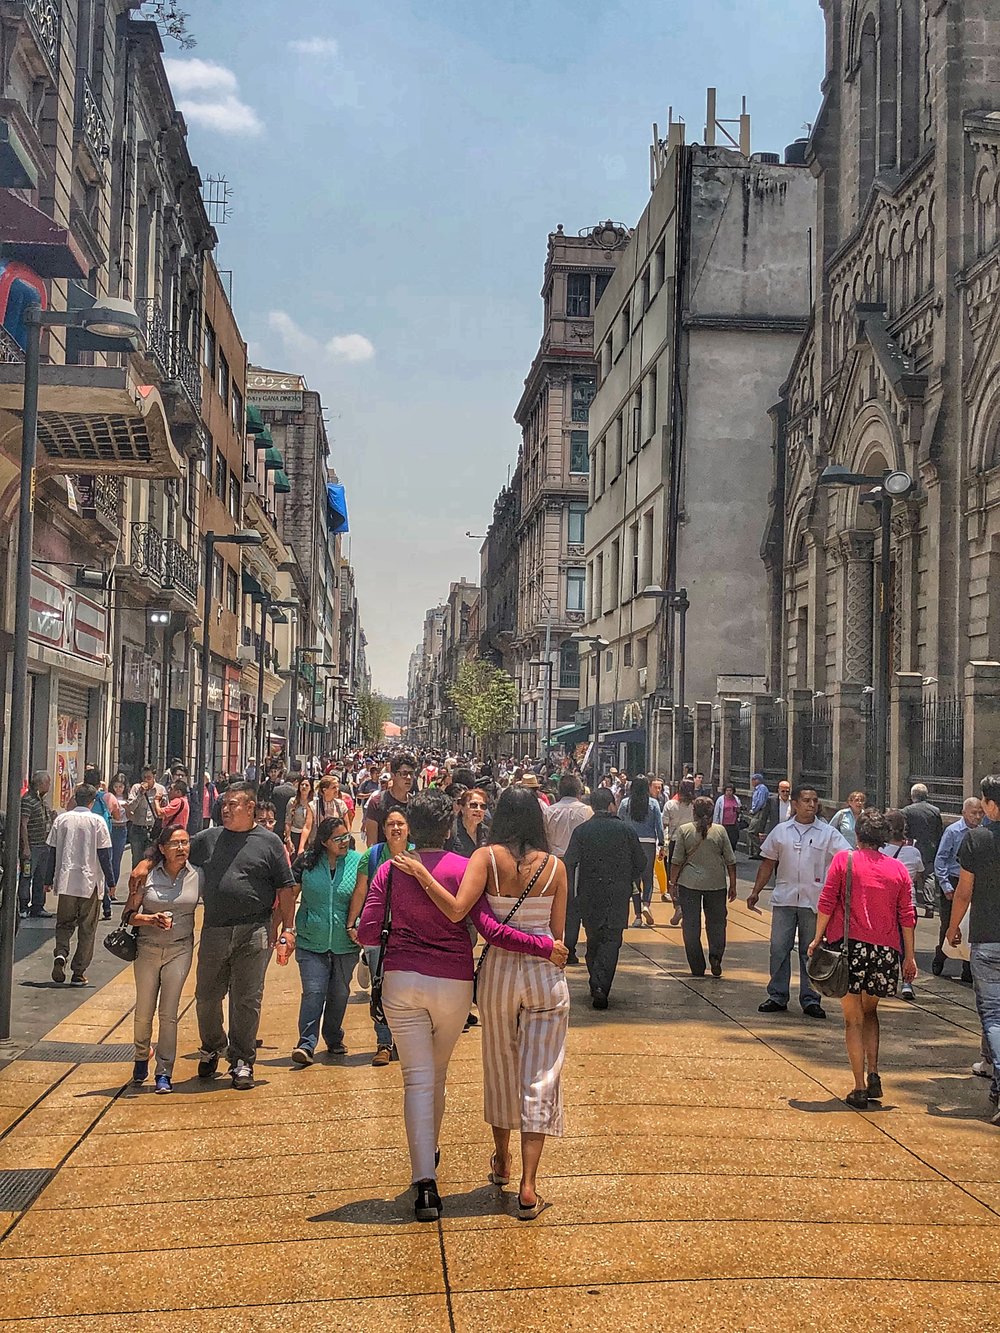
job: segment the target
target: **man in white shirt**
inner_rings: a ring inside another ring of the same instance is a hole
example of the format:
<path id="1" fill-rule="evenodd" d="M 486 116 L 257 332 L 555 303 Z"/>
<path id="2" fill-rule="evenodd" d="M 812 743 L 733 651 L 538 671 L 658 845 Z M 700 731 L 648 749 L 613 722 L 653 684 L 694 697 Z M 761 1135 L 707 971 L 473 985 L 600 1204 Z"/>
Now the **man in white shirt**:
<path id="1" fill-rule="evenodd" d="M 593 816 L 593 808 L 581 799 L 583 792 L 583 783 L 575 774 L 567 773 L 560 778 L 558 789 L 560 799 L 553 805 L 543 808 L 543 812 L 550 852 L 564 859 L 574 830 Z M 569 950 L 568 964 L 575 966 L 579 961 L 576 951 L 581 921 L 575 893 L 575 881 L 568 883 L 568 897 L 564 940 Z"/>
<path id="2" fill-rule="evenodd" d="M 840 850 L 850 850 L 847 840 L 830 825 L 817 821 L 819 798 L 815 789 L 803 784 L 790 791 L 791 817 L 775 825 L 761 845 L 761 861 L 747 906 L 756 911 L 758 898 L 776 871 L 776 882 L 772 894 L 769 997 L 757 1007 L 761 1013 L 786 1012 L 790 998 L 791 952 L 797 937 L 800 962 L 800 1002 L 804 1015 L 821 1019 L 826 1017 L 818 992 L 812 987 L 806 969 L 808 947 L 815 935 L 818 902 L 832 857 Z"/>
<path id="3" fill-rule="evenodd" d="M 73 933 L 77 930 L 77 945 L 72 964 L 71 985 L 81 986 L 87 984 L 86 971 L 93 957 L 99 906 L 104 886 L 114 887 L 110 834 L 106 820 L 91 810 L 98 792 L 93 785 L 83 784 L 74 791 L 74 807 L 58 814 L 48 836 L 48 846 L 54 849 L 52 885 L 57 895 L 55 950 L 52 979 L 59 984 L 65 982 L 66 966 Z"/>

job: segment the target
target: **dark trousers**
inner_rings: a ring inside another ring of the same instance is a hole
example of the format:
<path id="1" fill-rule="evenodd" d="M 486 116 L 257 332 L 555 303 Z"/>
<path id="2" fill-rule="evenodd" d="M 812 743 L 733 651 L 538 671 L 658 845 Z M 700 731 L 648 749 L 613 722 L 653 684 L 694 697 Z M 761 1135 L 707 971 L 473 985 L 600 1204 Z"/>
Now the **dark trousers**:
<path id="1" fill-rule="evenodd" d="M 151 842 L 151 827 L 142 824 L 128 823 L 128 844 L 131 850 L 133 867 L 143 858 Z"/>
<path id="2" fill-rule="evenodd" d="M 46 900 L 44 877 L 49 850 L 46 843 L 30 847 L 30 871 L 28 875 L 21 874 L 18 883 L 18 898 L 19 910 L 36 915 L 44 910 Z"/>
<path id="3" fill-rule="evenodd" d="M 581 924 L 581 917 L 579 905 L 574 886 L 570 883 L 568 889 L 564 942 L 568 950 L 572 954 L 576 952 Z"/>
<path id="4" fill-rule="evenodd" d="M 706 968 L 706 960 L 701 938 L 703 912 L 708 940 L 710 964 L 721 964 L 726 945 L 727 895 L 725 890 L 702 891 L 679 886 L 679 900 L 683 915 L 682 924 L 682 933 L 688 965 L 692 974 L 696 976 L 704 976 Z"/>
<path id="5" fill-rule="evenodd" d="M 589 976 L 591 993 L 609 995 L 613 983 L 622 942 L 622 929 L 604 925 L 591 926 L 584 922 L 587 934 L 587 945 L 586 960 Z"/>
<path id="6" fill-rule="evenodd" d="M 256 1043 L 266 969 L 270 954 L 267 925 L 249 925 L 232 926 L 207 926 L 203 928 L 199 947 L 196 978 L 196 1008 L 200 1037 L 202 1058 L 227 1054 L 232 1065 L 241 1060 L 252 1066 L 256 1055 Z M 229 1038 L 223 1023 L 223 1001 L 228 996 Z"/>

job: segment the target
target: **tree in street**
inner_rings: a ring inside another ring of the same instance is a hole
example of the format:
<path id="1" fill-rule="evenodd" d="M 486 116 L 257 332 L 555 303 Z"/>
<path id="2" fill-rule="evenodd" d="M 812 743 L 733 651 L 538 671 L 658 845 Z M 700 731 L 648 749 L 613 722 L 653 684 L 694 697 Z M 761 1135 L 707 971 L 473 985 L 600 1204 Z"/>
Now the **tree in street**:
<path id="1" fill-rule="evenodd" d="M 463 725 L 469 729 L 483 745 L 486 753 L 494 753 L 499 747 L 500 736 L 513 725 L 517 715 L 517 684 L 508 672 L 482 659 L 462 663 L 456 681 L 449 686 L 448 693 Z"/>
<path id="2" fill-rule="evenodd" d="M 358 723 L 362 738 L 370 746 L 380 745 L 384 739 L 384 724 L 391 719 L 391 708 L 387 699 L 365 687 L 358 691 L 357 701 L 358 711 Z"/>

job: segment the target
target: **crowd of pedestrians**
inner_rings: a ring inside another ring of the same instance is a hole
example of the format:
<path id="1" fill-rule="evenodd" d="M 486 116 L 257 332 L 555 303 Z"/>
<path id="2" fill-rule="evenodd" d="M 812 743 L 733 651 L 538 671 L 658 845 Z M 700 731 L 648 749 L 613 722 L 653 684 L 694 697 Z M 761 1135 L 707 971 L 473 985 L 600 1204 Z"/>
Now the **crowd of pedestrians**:
<path id="1" fill-rule="evenodd" d="M 204 831 L 189 836 L 189 784 L 183 765 L 144 770 L 134 783 L 89 769 L 71 808 L 52 817 L 47 773 L 34 774 L 22 800 L 20 909 L 26 916 L 46 916 L 46 890 L 56 892 L 53 982 L 86 985 L 101 911 L 109 915 L 128 845 L 133 855 L 123 922 L 135 929 L 134 1083 L 152 1078 L 159 1094 L 172 1091 L 180 994 L 195 959 L 196 909 L 203 907 L 194 992 L 199 1035 L 198 1078 L 213 1079 L 225 1058 L 234 1090 L 252 1090 L 267 964 L 296 962 L 302 993 L 290 1062 L 303 1070 L 324 1050 L 334 1060 L 346 1055 L 344 1018 L 353 985 L 372 989 L 373 1066 L 401 1065 L 416 1217 L 434 1221 L 443 1210 L 437 1180 L 448 1065 L 461 1033 L 481 1021 L 485 1117 L 493 1136 L 486 1177 L 500 1187 L 513 1177 L 513 1134 L 519 1135 L 518 1217 L 531 1221 L 545 1205 L 537 1181 L 545 1139 L 563 1133 L 562 1072 L 570 1005 L 563 967 L 579 965 L 582 928 L 592 1008 L 609 1008 L 625 930 L 652 927 L 654 893 L 671 903 L 692 977 L 723 976 L 729 904 L 737 898 L 737 848 L 744 842 L 757 867 L 748 909 L 770 893 L 768 985 L 759 1013 L 777 1017 L 791 1006 L 793 960 L 798 957 L 797 1003 L 805 1020 L 825 1021 L 823 977 L 813 978 L 816 951 L 842 950 L 847 980 L 838 991 L 853 1087 L 844 1100 L 860 1110 L 881 1099 L 878 1005 L 889 996 L 914 999 L 916 922 L 919 912 L 941 918 L 931 970 L 939 976 L 953 957 L 974 990 L 984 1036 L 974 1072 L 990 1079 L 990 1100 L 996 1108 L 1000 1049 L 1000 777 L 990 777 L 949 824 L 918 783 L 903 810 L 871 810 L 860 790 L 826 818 L 816 788 L 783 779 L 772 793 L 759 773 L 745 801 L 732 783 L 713 794 L 700 773 L 687 773 L 672 788 L 655 778 L 610 770 L 590 793 L 573 767 L 483 762 L 397 751 L 325 766 L 319 774 L 274 762 L 260 782 L 225 774 L 206 786 Z M 473 941 L 487 940 L 477 967 Z"/>

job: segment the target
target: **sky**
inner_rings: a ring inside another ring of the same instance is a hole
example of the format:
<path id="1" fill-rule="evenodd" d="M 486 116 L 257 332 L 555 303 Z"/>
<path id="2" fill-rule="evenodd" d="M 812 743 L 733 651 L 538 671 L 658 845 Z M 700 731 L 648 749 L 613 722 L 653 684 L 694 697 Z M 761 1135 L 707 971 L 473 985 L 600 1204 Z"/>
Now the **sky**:
<path id="1" fill-rule="evenodd" d="M 347 491 L 354 564 L 374 686 L 388 695 L 405 693 L 408 658 L 421 636 L 424 611 L 446 598 L 450 581 L 479 576 L 479 543 L 464 533 L 485 534 L 495 498 L 517 460 L 518 434 L 512 415 L 541 334 L 541 284 L 548 234 L 560 223 L 572 234 L 606 218 L 633 226 L 648 201 L 648 154 L 653 120 L 664 134 L 670 108 L 688 123 L 688 142 L 702 138 L 706 86 L 718 87 L 720 116 L 737 115 L 742 94 L 752 115 L 753 150 L 782 151 L 817 115 L 823 69 L 823 19 L 814 0 L 452 0 L 184 0 L 196 46 L 188 51 L 165 39 L 169 77 L 189 127 L 189 150 L 203 177 L 225 175 L 232 190 L 230 221 L 219 227 L 218 264 L 233 273 L 233 304 L 254 362 L 304 375 L 325 401 L 333 464 Z"/>

